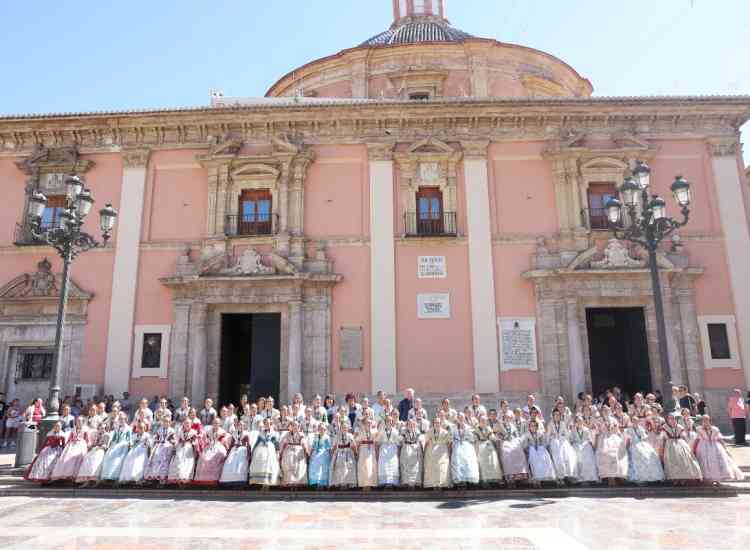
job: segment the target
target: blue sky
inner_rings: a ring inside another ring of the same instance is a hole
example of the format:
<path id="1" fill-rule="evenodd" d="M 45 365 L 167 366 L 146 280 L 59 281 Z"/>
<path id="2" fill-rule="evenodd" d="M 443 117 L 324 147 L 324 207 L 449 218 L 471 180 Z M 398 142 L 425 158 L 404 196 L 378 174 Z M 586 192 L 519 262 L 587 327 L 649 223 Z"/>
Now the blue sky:
<path id="1" fill-rule="evenodd" d="M 209 88 L 220 88 L 229 96 L 260 96 L 278 78 L 296 66 L 354 45 L 387 28 L 392 19 L 391 0 L 130 0 L 118 2 L 79 0 L 75 2 L 7 0 L 0 5 L 0 17 L 4 31 L 0 36 L 0 71 L 6 84 L 0 94 L 0 113 L 48 112 L 199 105 L 207 104 Z M 447 0 L 448 17 L 455 26 L 473 34 L 530 46 L 559 56 L 592 81 L 596 95 L 750 94 L 750 0 Z"/>

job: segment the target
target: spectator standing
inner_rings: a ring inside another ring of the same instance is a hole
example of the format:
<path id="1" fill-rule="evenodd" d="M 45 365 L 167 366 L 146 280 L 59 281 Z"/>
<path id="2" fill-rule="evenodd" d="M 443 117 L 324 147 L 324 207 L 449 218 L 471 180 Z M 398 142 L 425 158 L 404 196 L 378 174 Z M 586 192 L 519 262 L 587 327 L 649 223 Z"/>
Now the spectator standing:
<path id="1" fill-rule="evenodd" d="M 5 429 L 5 416 L 8 406 L 5 400 L 5 394 L 2 392 L 0 392 L 0 441 L 3 441 Z"/>
<path id="2" fill-rule="evenodd" d="M 121 412 L 125 413 L 126 416 L 129 420 L 131 417 L 132 407 L 132 403 L 130 399 L 130 395 L 129 392 L 123 392 L 123 397 L 120 403 L 120 408 Z"/>
<path id="3" fill-rule="evenodd" d="M 399 413 L 399 417 L 402 422 L 406 422 L 409 417 L 409 411 L 413 408 L 415 404 L 414 399 L 414 390 L 411 388 L 407 388 L 404 392 L 404 398 L 399 402 L 398 409 Z"/>
<path id="4" fill-rule="evenodd" d="M 729 396 L 727 411 L 732 423 L 736 445 L 741 446 L 747 446 L 746 437 L 746 420 L 748 413 L 748 408 L 743 397 L 740 389 L 735 389 L 730 397 Z"/>

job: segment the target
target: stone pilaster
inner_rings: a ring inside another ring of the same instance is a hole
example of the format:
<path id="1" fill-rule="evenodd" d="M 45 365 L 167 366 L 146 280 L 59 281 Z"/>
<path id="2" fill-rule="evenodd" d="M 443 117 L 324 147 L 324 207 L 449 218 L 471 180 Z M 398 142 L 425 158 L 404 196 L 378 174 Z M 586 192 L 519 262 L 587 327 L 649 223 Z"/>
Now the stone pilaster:
<path id="1" fill-rule="evenodd" d="M 190 318 L 188 362 L 190 396 L 193 403 L 200 403 L 206 398 L 207 340 L 206 324 L 208 307 L 206 303 L 196 302 L 190 306 Z M 216 395 L 210 396 L 216 400 Z"/>
<path id="2" fill-rule="evenodd" d="M 580 328 L 579 313 L 578 309 L 579 305 L 577 297 L 568 296 L 565 303 L 566 311 L 568 349 L 568 358 L 570 377 L 571 393 L 575 395 L 586 390 L 586 379 L 583 349 L 583 342 Z"/>
<path id="3" fill-rule="evenodd" d="M 188 355 L 190 339 L 189 335 L 190 323 L 190 304 L 179 301 L 175 301 L 174 306 L 174 323 L 171 338 L 171 350 L 169 368 L 169 395 L 175 399 L 179 399 L 189 393 L 186 386 L 188 371 Z"/>
<path id="4" fill-rule="evenodd" d="M 287 399 L 290 400 L 295 393 L 302 391 L 303 329 L 303 323 L 302 302 L 298 301 L 290 301 L 288 304 L 289 328 L 289 343 L 288 366 L 287 391 Z"/>

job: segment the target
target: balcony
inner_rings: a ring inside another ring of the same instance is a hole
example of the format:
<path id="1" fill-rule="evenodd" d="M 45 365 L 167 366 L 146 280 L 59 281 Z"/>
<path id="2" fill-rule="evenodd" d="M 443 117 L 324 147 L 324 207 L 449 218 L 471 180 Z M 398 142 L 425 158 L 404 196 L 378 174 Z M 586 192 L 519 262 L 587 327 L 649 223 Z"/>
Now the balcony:
<path id="1" fill-rule="evenodd" d="M 278 216 L 275 214 L 261 214 L 252 216 L 227 215 L 225 221 L 225 235 L 229 237 L 256 236 L 262 236 L 273 235 L 276 233 L 278 225 Z"/>
<path id="2" fill-rule="evenodd" d="M 607 231 L 611 229 L 607 214 L 606 208 L 588 208 L 581 211 L 582 222 L 583 226 L 591 230 L 596 230 Z"/>
<path id="3" fill-rule="evenodd" d="M 14 244 L 17 246 L 38 246 L 47 244 L 44 240 L 36 238 L 32 234 L 30 226 L 27 224 L 18 223 L 16 226 L 14 236 Z M 43 232 L 54 228 L 56 225 L 49 223 L 42 223 L 40 230 Z"/>
<path id="4" fill-rule="evenodd" d="M 404 215 L 405 236 L 410 237 L 453 237 L 457 236 L 456 212 L 444 212 L 440 215 L 432 217 L 420 217 L 414 212 L 409 212 Z"/>

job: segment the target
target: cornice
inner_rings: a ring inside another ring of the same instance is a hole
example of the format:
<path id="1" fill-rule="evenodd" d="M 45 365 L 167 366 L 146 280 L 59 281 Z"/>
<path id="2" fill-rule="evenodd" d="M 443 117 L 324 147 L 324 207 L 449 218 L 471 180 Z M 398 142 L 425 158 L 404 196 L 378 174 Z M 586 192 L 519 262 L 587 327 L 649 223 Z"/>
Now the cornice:
<path id="1" fill-rule="evenodd" d="M 708 150 L 711 156 L 718 157 L 736 157 L 741 151 L 741 146 L 739 136 L 731 136 L 715 138 L 709 138 L 707 141 Z"/>

